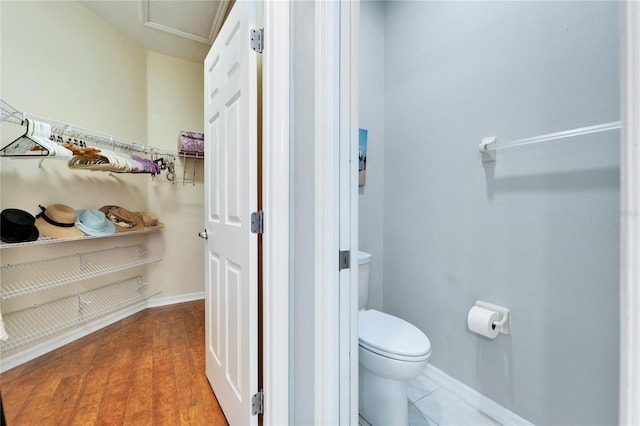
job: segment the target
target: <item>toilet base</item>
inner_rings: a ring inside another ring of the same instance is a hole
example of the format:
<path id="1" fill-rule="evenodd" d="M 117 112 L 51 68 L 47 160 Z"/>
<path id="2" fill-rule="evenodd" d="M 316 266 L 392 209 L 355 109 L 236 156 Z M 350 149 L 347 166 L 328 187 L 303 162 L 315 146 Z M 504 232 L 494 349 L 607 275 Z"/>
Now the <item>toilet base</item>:
<path id="1" fill-rule="evenodd" d="M 398 381 L 374 375 L 364 368 L 360 366 L 359 371 L 359 411 L 361 416 L 373 426 L 382 426 L 387 425 L 400 426 L 404 426 L 408 425 L 408 409 L 407 386 L 405 381 Z"/>

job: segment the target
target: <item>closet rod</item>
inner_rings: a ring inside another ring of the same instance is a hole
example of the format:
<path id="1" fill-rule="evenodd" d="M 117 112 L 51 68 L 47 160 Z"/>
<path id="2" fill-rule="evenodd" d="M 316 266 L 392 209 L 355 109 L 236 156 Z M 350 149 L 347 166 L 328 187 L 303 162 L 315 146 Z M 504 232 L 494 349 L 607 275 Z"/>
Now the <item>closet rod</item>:
<path id="1" fill-rule="evenodd" d="M 19 111 L 1 99 L 2 121 L 9 120 L 20 125 L 26 119 L 36 120 L 51 125 L 53 134 L 60 134 L 92 143 L 125 149 L 136 152 L 155 155 L 180 157 L 187 158 L 201 158 L 202 155 L 185 153 L 175 150 L 165 150 L 115 137 L 79 127 Z"/>
<path id="2" fill-rule="evenodd" d="M 163 155 L 177 156 L 179 152 L 175 151 L 163 150 L 124 139 L 115 137 L 68 124 L 59 122 L 46 118 L 37 116 L 32 114 L 26 113 L 26 118 L 46 123 L 51 125 L 53 134 L 62 134 L 69 137 L 80 139 L 87 143 L 99 144 L 114 147 L 125 149 L 141 153 Z"/>
<path id="3" fill-rule="evenodd" d="M 484 138 L 480 144 L 479 149 L 481 153 L 491 156 L 495 161 L 495 151 L 500 149 L 509 148 L 531 144 L 562 139 L 613 130 L 620 129 L 621 125 L 620 121 L 606 123 L 578 128 L 569 130 L 551 133 L 542 135 L 498 144 L 496 137 L 490 137 Z"/>

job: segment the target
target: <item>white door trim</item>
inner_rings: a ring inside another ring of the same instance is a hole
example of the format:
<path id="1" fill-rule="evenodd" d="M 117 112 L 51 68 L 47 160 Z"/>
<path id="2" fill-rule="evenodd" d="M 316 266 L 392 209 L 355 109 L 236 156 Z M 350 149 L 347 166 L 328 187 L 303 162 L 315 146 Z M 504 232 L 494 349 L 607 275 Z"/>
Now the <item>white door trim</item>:
<path id="1" fill-rule="evenodd" d="M 348 250 L 351 254 L 350 268 L 340 271 L 340 352 L 340 382 L 339 386 L 340 396 L 340 424 L 351 425 L 358 424 L 359 398 L 358 393 L 359 381 L 358 328 L 357 318 L 358 312 L 358 171 L 359 134 L 359 102 L 353 101 L 359 99 L 359 28 L 360 0 L 340 1 L 340 75 L 339 79 L 340 119 L 340 225 L 340 250 Z"/>
<path id="2" fill-rule="evenodd" d="M 315 311 L 314 340 L 315 349 L 314 366 L 314 423 L 320 425 L 339 425 L 339 369 L 340 365 L 339 352 L 339 281 L 338 266 L 339 236 L 339 170 L 338 166 L 339 154 L 339 11 L 340 2 L 315 1 L 315 68 L 316 72 L 314 89 L 315 109 L 314 124 L 315 167 L 314 176 L 315 183 L 314 194 L 315 216 L 314 221 L 314 307 Z"/>
<path id="3" fill-rule="evenodd" d="M 623 116 L 621 183 L 621 286 L 620 399 L 619 424 L 640 424 L 640 405 L 636 403 L 640 398 L 640 2 L 624 1 L 623 6 L 623 40 L 622 55 L 624 60 L 622 72 Z M 328 91 L 336 67 L 331 61 L 331 50 L 336 48 L 329 29 L 333 28 L 337 34 L 337 23 L 333 5 L 320 2 L 316 4 L 316 61 L 324 67 L 318 67 L 318 77 L 316 85 L 316 120 L 323 119 L 329 112 L 318 107 L 328 107 L 336 94 Z M 315 337 L 316 350 L 315 373 L 316 400 L 315 405 L 317 424 L 327 424 L 338 418 L 338 407 L 327 392 L 336 386 L 332 377 L 324 374 L 337 367 L 335 359 L 322 357 L 330 352 L 336 344 L 331 338 L 333 326 L 328 323 L 316 324 Z M 318 144 L 325 137 L 326 129 L 316 128 L 316 154 L 321 154 L 316 163 L 317 190 L 331 190 L 332 183 L 329 176 L 333 171 L 326 161 L 334 155 L 334 146 Z M 331 278 L 331 271 L 322 269 L 316 271 L 316 318 L 321 319 L 323 312 L 328 312 L 326 305 L 335 295 L 330 286 L 320 287 L 323 283 L 322 278 Z M 316 233 L 337 229 L 331 227 L 334 217 L 330 214 L 322 215 L 327 206 L 316 205 L 317 222 Z M 322 232 L 323 239 L 316 242 L 316 249 L 325 250 L 336 237 Z M 323 260 L 317 265 L 325 265 L 327 253 L 323 253 Z M 316 124 L 328 122 L 317 120 Z"/>
<path id="4" fill-rule="evenodd" d="M 264 15 L 263 92 L 263 197 L 264 224 L 263 247 L 263 347 L 264 425 L 289 425 L 289 314 L 290 310 L 289 301 L 289 187 L 290 183 L 289 168 L 289 134 L 290 112 L 289 103 L 290 71 L 290 6 L 288 2 L 265 1 L 263 11 Z"/>
<path id="5" fill-rule="evenodd" d="M 625 425 L 640 425 L 640 347 L 640 1 L 624 1 L 622 11 L 622 56 L 623 60 L 622 73 L 622 134 L 621 149 L 622 153 L 621 166 L 621 271 L 620 306 L 621 310 L 620 379 L 619 423 Z"/>
<path id="6" fill-rule="evenodd" d="M 358 124 L 357 88 L 357 70 L 359 1 L 343 1 L 337 2 L 315 1 L 315 82 L 314 91 L 315 199 L 314 237 L 315 245 L 314 298 L 315 319 L 314 334 L 315 355 L 314 366 L 314 424 L 357 424 L 358 405 L 357 300 L 357 174 Z M 338 256 L 340 250 L 351 251 L 350 268 L 339 271 Z"/>

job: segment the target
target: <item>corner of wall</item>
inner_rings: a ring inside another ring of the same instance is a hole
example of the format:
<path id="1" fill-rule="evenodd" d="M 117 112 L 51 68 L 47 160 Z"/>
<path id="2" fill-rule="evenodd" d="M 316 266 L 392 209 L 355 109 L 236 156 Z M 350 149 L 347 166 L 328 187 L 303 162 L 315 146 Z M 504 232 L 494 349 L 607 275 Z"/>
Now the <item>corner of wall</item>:
<path id="1" fill-rule="evenodd" d="M 167 261 L 149 270 L 150 280 L 155 283 L 162 292 L 161 297 L 166 297 L 204 291 L 204 252 L 201 240 L 196 236 L 202 227 L 204 215 L 204 164 L 202 160 L 182 158 L 178 156 L 167 160 L 175 163 L 175 180 L 170 182 L 164 172 L 151 182 L 147 194 L 147 208 L 157 214 L 166 226 L 155 241 L 156 247 Z M 165 55 L 151 51 L 146 52 L 146 83 L 147 129 L 149 145 L 176 152 L 179 148 L 179 131 L 203 132 L 204 122 L 204 76 L 202 64 Z M 184 177 L 195 182 L 184 182 Z"/>

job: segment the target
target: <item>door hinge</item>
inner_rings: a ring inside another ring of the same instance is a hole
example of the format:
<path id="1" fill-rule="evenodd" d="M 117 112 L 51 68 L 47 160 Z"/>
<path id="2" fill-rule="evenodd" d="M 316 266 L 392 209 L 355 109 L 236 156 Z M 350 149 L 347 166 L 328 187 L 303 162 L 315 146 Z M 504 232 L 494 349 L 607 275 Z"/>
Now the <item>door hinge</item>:
<path id="1" fill-rule="evenodd" d="M 251 400 L 252 408 L 252 415 L 264 414 L 264 395 L 262 391 L 258 392 L 252 396 Z"/>
<path id="2" fill-rule="evenodd" d="M 256 211 L 258 212 L 253 212 L 251 215 L 251 232 L 257 234 L 262 234 L 264 231 L 264 215 L 262 211 Z"/>
<path id="3" fill-rule="evenodd" d="M 262 53 L 264 48 L 264 30 L 262 29 L 257 30 L 252 28 L 250 35 L 250 41 L 251 49 L 258 53 Z"/>
<path id="4" fill-rule="evenodd" d="M 350 251 L 340 251 L 339 254 L 339 270 L 347 269 L 350 268 Z"/>

